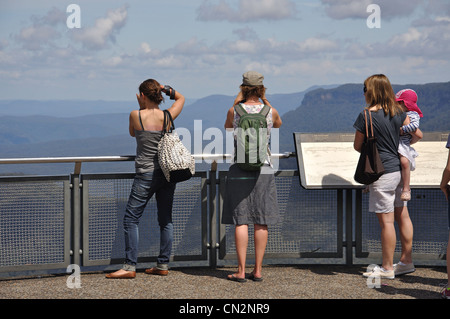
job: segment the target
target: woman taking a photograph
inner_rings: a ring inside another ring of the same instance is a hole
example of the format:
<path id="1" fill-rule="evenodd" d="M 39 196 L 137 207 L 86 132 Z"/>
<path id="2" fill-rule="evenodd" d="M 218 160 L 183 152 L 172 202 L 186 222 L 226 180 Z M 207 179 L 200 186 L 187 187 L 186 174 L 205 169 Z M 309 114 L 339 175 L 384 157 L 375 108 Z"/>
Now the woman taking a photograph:
<path id="1" fill-rule="evenodd" d="M 272 128 L 279 128 L 282 123 L 280 116 L 265 97 L 265 88 L 263 84 L 263 77 L 259 72 L 250 71 L 243 74 L 243 81 L 233 106 L 228 111 L 225 125 L 225 129 L 233 129 L 235 138 L 235 156 L 234 163 L 230 166 L 225 187 L 222 224 L 235 224 L 235 237 L 238 262 L 238 272 L 228 276 L 229 281 L 245 282 L 245 269 L 248 240 L 248 224 L 254 224 L 255 264 L 254 268 L 249 278 L 255 281 L 262 281 L 262 263 L 268 238 L 268 226 L 279 222 L 279 214 L 273 170 L 270 165 L 270 157 L 259 170 L 249 171 L 239 167 L 240 159 L 239 148 L 236 141 L 240 123 L 242 109 L 248 114 L 253 114 L 268 111 L 265 118 L 268 129 L 263 133 L 269 135 Z M 267 151 L 267 145 L 263 145 L 260 150 Z"/>
<path id="2" fill-rule="evenodd" d="M 162 136 L 164 113 L 159 107 L 164 100 L 162 93 L 168 95 L 174 102 L 168 110 L 173 119 L 177 118 L 183 108 L 185 100 L 184 96 L 169 86 L 163 86 L 153 79 L 148 79 L 139 85 L 139 94 L 136 94 L 140 110 L 133 110 L 129 117 L 129 134 L 136 139 L 137 148 L 135 162 L 136 173 L 127 205 L 123 222 L 125 238 L 125 262 L 122 269 L 106 275 L 106 278 L 120 279 L 125 278 L 135 278 L 138 253 L 139 234 L 138 229 L 139 221 L 150 198 L 155 195 L 156 199 L 158 220 L 160 228 L 160 251 L 157 261 L 157 266 L 144 271 L 148 274 L 168 275 L 168 265 L 171 254 L 173 236 L 172 207 L 176 184 L 167 181 L 159 165 L 158 158 L 158 144 Z"/>

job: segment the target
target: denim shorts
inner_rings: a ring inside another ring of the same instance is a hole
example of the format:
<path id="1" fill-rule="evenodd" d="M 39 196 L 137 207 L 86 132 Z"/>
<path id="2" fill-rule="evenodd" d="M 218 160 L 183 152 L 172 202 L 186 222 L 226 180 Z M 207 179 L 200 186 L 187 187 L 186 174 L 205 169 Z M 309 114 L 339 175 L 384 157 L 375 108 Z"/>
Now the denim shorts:
<path id="1" fill-rule="evenodd" d="M 379 180 L 369 185 L 369 212 L 382 213 L 387 213 L 394 212 L 394 207 L 402 207 L 407 205 L 407 201 L 402 201 L 400 198 L 402 191 L 402 184 L 401 175 L 400 171 L 397 172 L 387 173 L 381 176 Z"/>

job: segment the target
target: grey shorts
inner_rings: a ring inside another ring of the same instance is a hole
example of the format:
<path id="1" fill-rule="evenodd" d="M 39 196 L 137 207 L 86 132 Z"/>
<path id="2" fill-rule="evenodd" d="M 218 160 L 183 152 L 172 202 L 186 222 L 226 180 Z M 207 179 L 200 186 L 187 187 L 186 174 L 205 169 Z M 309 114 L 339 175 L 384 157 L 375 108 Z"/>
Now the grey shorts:
<path id="1" fill-rule="evenodd" d="M 401 194 L 402 190 L 402 183 L 400 170 L 399 172 L 387 173 L 381 176 L 379 180 L 369 185 L 369 212 L 382 213 L 387 213 L 394 212 L 394 207 L 402 207 L 407 206 L 407 202 L 400 199 Z"/>

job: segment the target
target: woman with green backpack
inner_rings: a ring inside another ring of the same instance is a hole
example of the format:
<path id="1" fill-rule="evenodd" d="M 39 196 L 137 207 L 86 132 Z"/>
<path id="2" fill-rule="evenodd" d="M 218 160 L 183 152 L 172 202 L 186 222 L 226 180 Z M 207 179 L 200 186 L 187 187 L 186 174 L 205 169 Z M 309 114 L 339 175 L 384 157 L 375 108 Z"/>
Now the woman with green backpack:
<path id="1" fill-rule="evenodd" d="M 233 105 L 228 111 L 225 125 L 225 129 L 233 129 L 235 145 L 234 150 L 233 163 L 230 167 L 227 176 L 224 198 L 222 224 L 235 224 L 235 237 L 238 262 L 238 272 L 228 276 L 229 281 L 246 282 L 245 269 L 248 240 L 248 224 L 254 224 L 255 264 L 254 269 L 248 277 L 255 281 L 262 281 L 262 263 L 268 238 L 268 225 L 276 224 L 279 220 L 279 212 L 276 192 L 274 172 L 270 163 L 270 155 L 268 142 L 270 137 L 270 129 L 281 127 L 282 121 L 278 113 L 270 104 L 265 95 L 265 88 L 263 84 L 264 77 L 258 72 L 250 71 L 243 74 L 243 82 Z"/>

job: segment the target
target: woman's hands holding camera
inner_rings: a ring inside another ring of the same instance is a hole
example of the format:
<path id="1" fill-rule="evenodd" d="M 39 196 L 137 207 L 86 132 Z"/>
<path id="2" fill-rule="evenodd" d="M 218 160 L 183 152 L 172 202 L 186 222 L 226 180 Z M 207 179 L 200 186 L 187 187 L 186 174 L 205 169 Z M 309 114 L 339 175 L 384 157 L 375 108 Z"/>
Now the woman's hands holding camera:
<path id="1" fill-rule="evenodd" d="M 167 85 L 163 86 L 162 84 L 161 87 L 162 92 L 163 92 L 168 96 L 170 96 L 170 99 L 173 100 L 175 99 L 175 91 L 171 86 Z"/>

